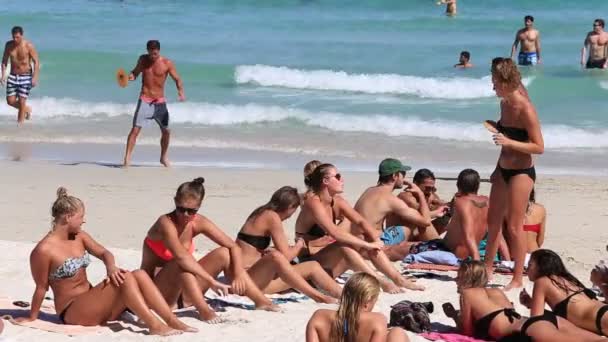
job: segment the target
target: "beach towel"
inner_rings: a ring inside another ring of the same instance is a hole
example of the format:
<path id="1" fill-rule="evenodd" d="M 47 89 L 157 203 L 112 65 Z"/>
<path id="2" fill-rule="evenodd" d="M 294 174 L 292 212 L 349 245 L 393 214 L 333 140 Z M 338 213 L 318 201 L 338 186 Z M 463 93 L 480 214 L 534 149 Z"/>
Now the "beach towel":
<path id="1" fill-rule="evenodd" d="M 208 304 L 216 311 L 222 312 L 227 307 L 231 307 L 249 310 L 255 310 L 255 305 L 253 301 L 247 297 L 232 294 L 225 296 L 221 296 L 209 290 L 205 295 Z M 272 300 L 273 304 L 277 305 L 291 302 L 296 303 L 310 299 L 308 296 L 294 292 L 283 294 L 266 295 Z"/>
<path id="2" fill-rule="evenodd" d="M 472 337 L 467 336 L 454 333 L 443 333 L 432 332 L 428 333 L 423 333 L 418 335 L 430 341 L 460 342 L 486 342 L 488 341 L 476 339 Z"/>
<path id="3" fill-rule="evenodd" d="M 428 264 L 449 265 L 455 266 L 459 265 L 459 260 L 453 253 L 445 251 L 435 250 L 437 251 L 430 251 L 422 252 L 415 254 L 410 254 L 405 257 L 403 261 L 406 263 L 424 263 Z"/>
<path id="4" fill-rule="evenodd" d="M 429 264 L 419 263 L 413 263 L 409 264 L 404 264 L 405 269 L 415 270 L 436 271 L 441 271 L 445 272 L 452 271 L 458 271 L 459 267 L 458 266 L 446 265 Z"/>
<path id="5" fill-rule="evenodd" d="M 13 305 L 13 301 L 6 298 L 0 298 L 0 315 L 14 325 L 18 325 L 30 328 L 72 336 L 84 335 L 97 333 L 104 328 L 101 326 L 93 326 L 93 327 L 74 325 L 69 325 L 63 324 L 55 312 L 53 302 L 44 301 L 38 319 L 34 321 L 25 323 L 18 323 L 13 319 L 15 318 L 28 316 L 30 312 L 29 308 L 24 308 Z"/>

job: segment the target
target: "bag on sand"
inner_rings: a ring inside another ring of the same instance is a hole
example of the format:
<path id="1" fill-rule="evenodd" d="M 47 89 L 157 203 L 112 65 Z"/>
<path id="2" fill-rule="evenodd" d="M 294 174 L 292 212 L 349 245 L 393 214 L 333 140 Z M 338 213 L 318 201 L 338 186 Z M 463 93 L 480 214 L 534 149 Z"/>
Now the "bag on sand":
<path id="1" fill-rule="evenodd" d="M 401 327 L 409 331 L 417 333 L 428 332 L 431 328 L 429 313 L 433 313 L 434 307 L 432 302 L 412 302 L 407 300 L 403 300 L 392 306 L 391 307 L 389 327 Z"/>

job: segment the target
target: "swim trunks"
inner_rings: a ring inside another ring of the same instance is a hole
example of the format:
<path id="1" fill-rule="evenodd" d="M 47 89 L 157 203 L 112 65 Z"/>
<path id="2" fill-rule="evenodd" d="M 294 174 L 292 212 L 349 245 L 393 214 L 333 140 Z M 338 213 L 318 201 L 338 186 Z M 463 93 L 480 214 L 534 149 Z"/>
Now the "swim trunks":
<path id="1" fill-rule="evenodd" d="M 141 97 L 138 101 L 133 120 L 133 127 L 141 127 L 145 124 L 153 120 L 158 124 L 161 129 L 165 129 L 168 128 L 169 122 L 169 113 L 164 98 L 160 99 L 152 99 Z"/>
<path id="2" fill-rule="evenodd" d="M 392 226 L 384 229 L 379 239 L 384 242 L 384 245 L 389 246 L 396 245 L 406 240 L 405 227 L 401 226 Z"/>
<path id="3" fill-rule="evenodd" d="M 599 69 L 603 69 L 606 62 L 606 61 L 605 57 L 604 59 L 593 60 L 589 59 L 586 64 L 586 68 L 589 69 L 597 68 Z"/>
<path id="4" fill-rule="evenodd" d="M 6 87 L 6 97 L 16 96 L 20 98 L 28 98 L 30 91 L 32 87 L 32 75 L 28 73 L 29 74 L 10 74 L 8 77 Z"/>
<path id="5" fill-rule="evenodd" d="M 536 52 L 520 52 L 518 56 L 518 64 L 521 65 L 535 65 L 538 63 L 538 59 L 537 54 Z"/>
<path id="6" fill-rule="evenodd" d="M 417 244 L 410 246 L 409 254 L 415 254 L 430 251 L 442 251 L 451 252 L 449 248 L 444 244 L 443 239 L 435 239 L 427 241 Z"/>

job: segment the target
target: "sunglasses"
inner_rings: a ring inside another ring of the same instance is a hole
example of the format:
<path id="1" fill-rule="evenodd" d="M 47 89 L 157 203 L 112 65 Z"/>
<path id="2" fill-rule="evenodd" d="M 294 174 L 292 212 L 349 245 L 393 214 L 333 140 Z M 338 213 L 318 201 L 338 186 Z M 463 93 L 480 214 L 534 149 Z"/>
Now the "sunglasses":
<path id="1" fill-rule="evenodd" d="M 330 178 L 334 177 L 337 178 L 335 179 L 339 181 L 343 178 L 342 177 L 340 173 L 335 173 L 337 174 L 328 177 L 326 178 Z"/>
<path id="2" fill-rule="evenodd" d="M 180 206 L 176 206 L 176 211 L 181 214 L 185 214 L 192 215 L 196 214 L 198 212 L 199 208 L 188 208 Z"/>
<path id="3" fill-rule="evenodd" d="M 426 192 L 430 192 L 435 193 L 437 191 L 436 187 L 427 186 L 422 189 Z"/>

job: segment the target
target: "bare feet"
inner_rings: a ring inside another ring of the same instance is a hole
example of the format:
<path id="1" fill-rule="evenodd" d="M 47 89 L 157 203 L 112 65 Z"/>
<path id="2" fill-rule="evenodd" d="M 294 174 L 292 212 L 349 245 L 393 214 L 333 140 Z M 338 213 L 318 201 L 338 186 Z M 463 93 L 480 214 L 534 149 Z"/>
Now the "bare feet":
<path id="1" fill-rule="evenodd" d="M 387 293 L 392 294 L 402 293 L 405 292 L 402 288 L 400 288 L 396 285 L 390 281 L 388 281 L 384 279 L 382 279 L 381 281 L 380 279 L 382 290 Z"/>
<path id="2" fill-rule="evenodd" d="M 426 288 L 422 285 L 417 284 L 409 280 L 402 277 L 401 278 L 397 283 L 398 286 L 411 290 L 422 291 L 426 290 L 424 289 Z"/>
<path id="3" fill-rule="evenodd" d="M 122 167 L 124 168 L 128 168 L 130 165 L 130 158 L 125 157 L 123 161 L 123 163 Z"/>
<path id="4" fill-rule="evenodd" d="M 224 323 L 226 320 L 222 317 L 217 315 L 215 311 L 211 309 L 209 309 L 199 313 L 199 316 L 200 320 L 206 323 L 211 324 L 215 324 Z"/>
<path id="5" fill-rule="evenodd" d="M 522 281 L 518 281 L 512 280 L 511 282 L 504 287 L 504 291 L 509 291 L 514 289 L 518 289 L 523 287 L 523 283 Z"/>
<path id="6" fill-rule="evenodd" d="M 160 159 L 160 163 L 164 166 L 166 167 L 170 167 L 171 166 L 169 161 L 168 158 L 164 157 Z"/>
<path id="7" fill-rule="evenodd" d="M 170 336 L 179 335 L 183 333 L 183 331 L 174 329 L 164 324 L 162 324 L 157 328 L 149 328 L 149 333 L 152 335 L 166 336 Z"/>
<path id="8" fill-rule="evenodd" d="M 313 298 L 314 301 L 318 303 L 331 304 L 337 304 L 339 300 L 330 296 L 324 295 L 321 294 L 319 297 L 315 298 Z"/>
<path id="9" fill-rule="evenodd" d="M 25 118 L 26 120 L 30 120 L 31 118 L 31 114 L 32 110 L 30 106 L 26 106 L 25 113 Z"/>

